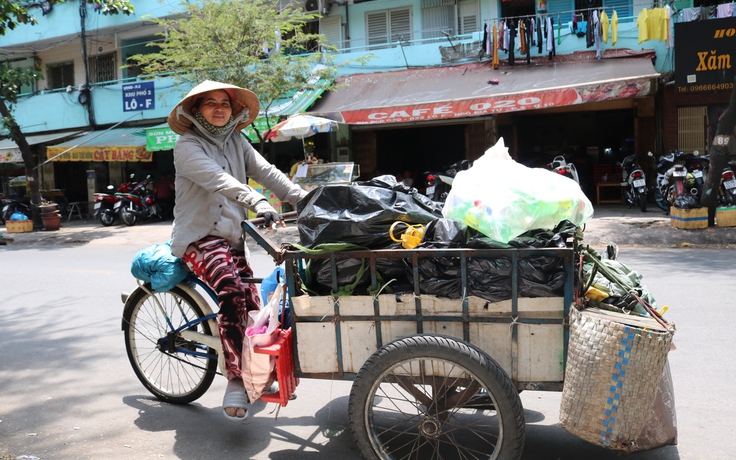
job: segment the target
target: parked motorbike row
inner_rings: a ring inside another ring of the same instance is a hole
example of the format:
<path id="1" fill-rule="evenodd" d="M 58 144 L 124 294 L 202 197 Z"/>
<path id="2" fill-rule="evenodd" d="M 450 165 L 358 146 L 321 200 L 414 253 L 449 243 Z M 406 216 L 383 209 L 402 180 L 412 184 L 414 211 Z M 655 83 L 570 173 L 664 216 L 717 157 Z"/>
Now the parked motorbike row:
<path id="1" fill-rule="evenodd" d="M 701 155 L 696 151 L 692 153 L 674 152 L 674 151 L 660 157 L 657 161 L 656 171 L 657 177 L 653 187 L 647 186 L 647 177 L 642 167 L 637 163 L 635 154 L 627 156 L 618 164 L 622 171 L 622 185 L 626 202 L 631 206 L 638 206 L 643 213 L 647 210 L 648 195 L 653 192 L 655 202 L 660 209 L 668 212 L 672 206 L 683 208 L 692 208 L 699 207 L 705 181 L 710 164 L 708 155 Z M 472 166 L 472 161 L 464 160 L 448 167 L 443 172 L 425 172 L 426 195 L 435 202 L 444 203 L 457 172 L 468 169 Z M 721 174 L 721 178 L 718 195 L 718 206 L 736 206 L 736 162 L 726 164 Z M 560 154 L 551 161 L 546 168 L 580 183 L 578 173 L 574 165 Z M 651 152 L 647 156 L 655 158 Z"/>
<path id="2" fill-rule="evenodd" d="M 163 219 L 161 207 L 156 200 L 150 175 L 140 182 L 134 182 L 135 175 L 131 173 L 130 180 L 120 185 L 116 188 L 111 185 L 107 186 L 109 193 L 94 193 L 94 218 L 98 219 L 103 226 L 110 226 L 119 221 L 128 226 L 133 226 L 140 221 L 155 218 Z"/>
<path id="3" fill-rule="evenodd" d="M 2 199 L 2 207 L 0 211 L 0 223 L 4 224 L 8 220 L 9 220 L 14 213 L 18 212 L 26 215 L 29 219 L 32 218 L 31 204 L 29 199 L 25 198 L 9 196 Z"/>
<path id="4" fill-rule="evenodd" d="M 692 153 L 672 152 L 660 157 L 656 168 L 657 176 L 655 188 L 655 201 L 660 208 L 667 210 L 672 206 L 683 208 L 691 208 L 700 207 L 700 202 L 706 177 L 708 173 L 710 164 L 708 155 L 701 155 L 696 151 Z M 722 171 L 717 198 L 717 206 L 731 206 L 736 205 L 736 177 L 734 173 L 736 165 L 728 162 Z"/>

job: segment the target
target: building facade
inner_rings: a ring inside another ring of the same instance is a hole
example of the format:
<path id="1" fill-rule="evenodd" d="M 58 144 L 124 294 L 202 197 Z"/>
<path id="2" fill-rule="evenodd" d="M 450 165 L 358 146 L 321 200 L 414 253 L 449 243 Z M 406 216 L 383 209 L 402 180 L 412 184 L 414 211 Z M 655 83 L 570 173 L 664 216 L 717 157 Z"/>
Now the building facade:
<path id="1" fill-rule="evenodd" d="M 710 28 L 679 44 L 676 32 L 681 23 L 699 22 L 723 30 L 724 56 L 733 48 L 733 20 L 721 17 L 691 21 L 697 3 L 675 2 L 666 7 L 629 0 L 303 0 L 274 0 L 274 7 L 296 6 L 322 15 L 307 27 L 323 33 L 341 65 L 338 83 L 345 84 L 308 106 L 293 103 L 293 109 L 326 116 L 341 122 L 339 132 L 313 136 L 320 157 L 333 161 L 346 158 L 359 163 L 364 179 L 380 173 L 420 176 L 424 171 L 436 170 L 462 159 L 476 159 L 501 136 L 518 162 L 539 167 L 561 153 L 578 163 L 584 188 L 591 193 L 597 164 L 613 165 L 628 153 L 637 153 L 644 167 L 654 167 L 646 152 L 658 154 L 674 149 L 705 149 L 714 124 L 731 95 L 728 83 L 691 85 L 681 92 L 675 65 L 679 47 L 695 43 L 710 51 Z M 79 1 L 55 4 L 50 12 L 37 15 L 39 25 L 19 27 L 0 38 L 0 59 L 12 61 L 15 66 L 40 68 L 45 78 L 25 90 L 13 112 L 42 162 L 54 158 L 41 168 L 42 189 L 63 188 L 74 201 L 87 201 L 91 189 L 122 181 L 129 173 L 156 176 L 173 168 L 171 148 L 176 138 L 165 128 L 165 117 L 190 87 L 177 86 L 170 76 L 143 80 L 137 68 L 123 68 L 130 56 L 152 50 L 144 45 L 159 40 L 157 28 L 144 20 L 145 15 L 165 17 L 181 13 L 179 1 L 156 2 L 133 0 L 135 16 L 101 16 Z M 290 152 L 300 146 L 287 144 L 260 148 L 271 161 L 288 167 Z M 722 69 L 711 69 L 733 87 L 733 73 L 721 56 Z M 12 157 L 13 146 L 0 141 L 0 151 Z M 371 56 L 366 65 L 353 64 L 353 58 Z"/>

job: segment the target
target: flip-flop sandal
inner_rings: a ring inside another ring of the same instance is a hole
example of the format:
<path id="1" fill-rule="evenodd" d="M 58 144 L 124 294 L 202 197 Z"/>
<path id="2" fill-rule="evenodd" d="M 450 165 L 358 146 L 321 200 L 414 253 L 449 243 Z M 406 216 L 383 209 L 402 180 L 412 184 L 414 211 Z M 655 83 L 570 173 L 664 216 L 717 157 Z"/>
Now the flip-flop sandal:
<path id="1" fill-rule="evenodd" d="M 249 401 L 244 388 L 242 381 L 229 381 L 227 386 L 222 405 L 223 415 L 229 420 L 236 422 L 240 422 L 245 421 L 248 417 L 248 408 Z M 245 413 L 243 417 L 233 416 L 229 415 L 225 410 L 225 408 L 241 408 L 245 409 Z"/>

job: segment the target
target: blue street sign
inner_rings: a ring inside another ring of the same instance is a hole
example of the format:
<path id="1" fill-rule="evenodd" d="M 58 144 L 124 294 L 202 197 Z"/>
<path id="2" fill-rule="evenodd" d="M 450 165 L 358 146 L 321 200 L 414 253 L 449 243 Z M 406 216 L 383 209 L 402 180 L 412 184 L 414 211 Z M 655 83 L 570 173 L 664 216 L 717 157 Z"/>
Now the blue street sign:
<path id="1" fill-rule="evenodd" d="M 123 97 L 124 111 L 153 110 L 155 107 L 155 97 L 154 82 L 140 82 L 136 83 L 123 85 Z"/>

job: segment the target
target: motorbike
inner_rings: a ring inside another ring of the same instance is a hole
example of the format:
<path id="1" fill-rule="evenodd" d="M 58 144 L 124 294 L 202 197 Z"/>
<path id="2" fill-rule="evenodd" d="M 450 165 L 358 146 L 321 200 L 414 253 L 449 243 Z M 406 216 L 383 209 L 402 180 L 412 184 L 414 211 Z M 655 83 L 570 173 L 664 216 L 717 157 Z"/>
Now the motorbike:
<path id="1" fill-rule="evenodd" d="M 669 212 L 671 206 L 674 206 L 677 201 L 684 202 L 684 201 L 695 202 L 696 198 L 692 194 L 693 190 L 697 194 L 693 175 L 689 173 L 685 164 L 685 154 L 682 152 L 674 152 L 674 151 L 660 157 L 656 168 L 657 176 L 655 195 L 655 202 L 661 209 Z"/>
<path id="2" fill-rule="evenodd" d="M 444 203 L 451 188 L 454 178 L 459 171 L 467 170 L 472 166 L 473 162 L 469 160 L 462 160 L 451 165 L 442 172 L 425 172 L 424 175 L 426 182 L 426 186 L 425 195 L 434 201 L 440 203 Z"/>
<path id="3" fill-rule="evenodd" d="M 19 212 L 25 215 L 30 219 L 32 218 L 32 212 L 29 198 L 22 198 L 11 196 L 2 199 L 2 209 L 0 213 L 0 223 L 4 223 L 10 219 L 15 212 Z"/>
<path id="4" fill-rule="evenodd" d="M 647 195 L 648 189 L 646 183 L 646 176 L 643 170 L 636 162 L 636 155 L 632 154 L 624 158 L 619 164 L 622 169 L 622 176 L 624 180 L 621 184 L 624 188 L 624 192 L 626 199 L 630 206 L 638 205 L 642 212 L 646 212 L 647 208 Z"/>
<path id="5" fill-rule="evenodd" d="M 132 191 L 123 193 L 115 193 L 121 198 L 114 206 L 122 222 L 127 226 L 133 226 L 141 220 L 146 220 L 155 217 L 163 220 L 162 212 L 159 205 L 156 201 L 153 190 L 153 184 L 148 175 L 144 180 L 136 184 Z"/>
<path id="6" fill-rule="evenodd" d="M 736 205 L 736 175 L 734 172 L 734 166 L 730 162 L 722 169 L 719 191 L 719 205 L 732 206 Z"/>
<path id="7" fill-rule="evenodd" d="M 579 177 L 575 165 L 572 163 L 567 161 L 563 155 L 559 155 L 554 157 L 553 161 L 547 165 L 548 169 L 565 177 L 567 177 L 573 180 L 580 185 Z"/>
<path id="8" fill-rule="evenodd" d="M 115 205 L 120 199 L 120 194 L 131 192 L 136 184 L 133 180 L 135 175 L 131 173 L 130 180 L 119 185 L 116 190 L 113 185 L 107 185 L 108 193 L 94 193 L 94 218 L 99 220 L 103 226 L 112 226 L 117 219 L 118 214 L 115 210 Z"/>
<path id="9" fill-rule="evenodd" d="M 702 194 L 705 178 L 707 174 L 709 166 L 709 159 L 708 155 L 700 156 L 696 149 L 692 154 L 687 154 L 683 156 L 688 173 L 688 176 L 686 182 L 689 187 L 689 192 L 699 201 Z"/>

